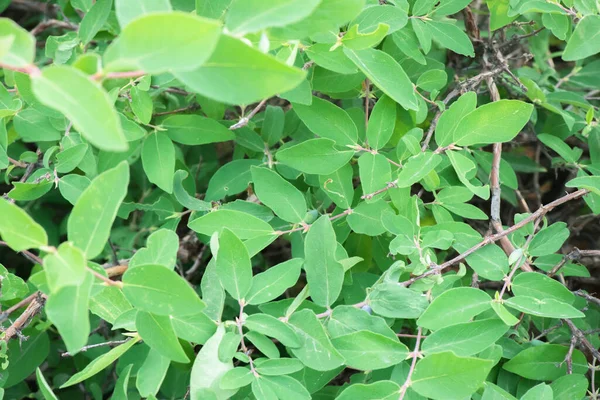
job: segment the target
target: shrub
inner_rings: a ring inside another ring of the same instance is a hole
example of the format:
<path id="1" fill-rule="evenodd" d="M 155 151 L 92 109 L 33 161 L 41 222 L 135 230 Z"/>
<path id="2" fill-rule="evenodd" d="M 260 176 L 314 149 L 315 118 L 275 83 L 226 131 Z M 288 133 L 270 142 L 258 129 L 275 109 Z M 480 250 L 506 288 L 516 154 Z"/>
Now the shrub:
<path id="1" fill-rule="evenodd" d="M 2 336 L 0 385 L 4 398 L 125 399 L 427 399 L 566 399 L 599 398 L 593 375 L 597 370 L 600 321 L 597 279 L 588 272 L 599 264 L 597 215 L 600 211 L 600 132 L 597 122 L 600 87 L 600 10 L 593 1 L 409 0 L 53 0 L 47 1 L 0 1 L 5 17 L 0 19 L 0 169 L 3 179 L 0 203 Z"/>

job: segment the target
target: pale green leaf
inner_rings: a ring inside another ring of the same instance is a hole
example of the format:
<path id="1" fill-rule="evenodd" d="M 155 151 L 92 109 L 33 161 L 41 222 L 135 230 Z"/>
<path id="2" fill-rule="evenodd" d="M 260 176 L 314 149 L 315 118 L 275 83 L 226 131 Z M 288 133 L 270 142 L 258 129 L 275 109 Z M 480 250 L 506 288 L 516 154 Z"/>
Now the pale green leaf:
<path id="1" fill-rule="evenodd" d="M 186 316 L 195 314 L 202 310 L 205 306 L 197 294 L 181 276 L 161 265 L 143 265 L 127 270 L 123 277 L 123 291 L 128 300 L 136 307 L 141 310 L 151 312 L 158 315 Z"/>
<path id="2" fill-rule="evenodd" d="M 353 50 L 344 48 L 344 52 L 369 79 L 380 89 L 387 95 L 406 109 L 413 110 L 418 110 L 418 102 L 414 92 L 413 85 L 402 67 L 388 54 L 376 49 Z"/>
<path id="3" fill-rule="evenodd" d="M 116 217 L 118 209 L 126 194 L 129 181 L 129 165 L 124 161 L 116 167 L 97 176 L 79 197 L 69 217 L 67 230 L 69 240 L 82 250 L 88 259 L 92 259 L 98 256 L 104 248 L 108 240 L 113 222 Z"/>
<path id="4" fill-rule="evenodd" d="M 195 92 L 212 99 L 229 104 L 248 104 L 291 90 L 300 84 L 305 79 L 305 72 L 301 70 L 282 63 L 272 56 L 251 47 L 240 40 L 228 36 L 222 35 L 215 50 L 206 62 L 192 70 L 188 69 L 174 71 L 174 75 L 182 82 Z M 186 38 L 190 35 L 186 32 Z M 173 63 L 169 59 L 169 64 Z"/>
<path id="5" fill-rule="evenodd" d="M 173 144 L 169 138 L 165 133 L 157 131 L 147 136 L 143 143 L 141 157 L 144 170 L 150 182 L 155 184 L 167 193 L 173 193 L 173 177 L 175 166 L 175 149 Z"/>
<path id="6" fill-rule="evenodd" d="M 104 62 L 108 70 L 126 69 L 139 69 L 152 74 L 157 74 L 169 71 L 189 71 L 199 67 L 207 61 L 215 49 L 221 33 L 221 27 L 219 22 L 183 12 L 152 12 L 135 19 L 126 25 L 116 41 L 113 41 L 104 54 Z M 190 37 L 190 31 L 195 33 Z"/>
<path id="7" fill-rule="evenodd" d="M 48 238 L 44 228 L 37 223 L 23 210 L 14 204 L 0 197 L 0 213 L 3 217 L 0 220 L 0 234 L 9 247 L 16 251 L 20 251 L 32 248 L 38 248 L 48 245 Z"/>
<path id="8" fill-rule="evenodd" d="M 43 104 L 65 115 L 73 124 L 74 128 L 92 144 L 102 150 L 119 152 L 127 150 L 128 146 L 122 130 L 118 115 L 108 95 L 102 87 L 92 81 L 82 72 L 74 68 L 66 66 L 52 66 L 44 69 L 40 75 L 32 78 L 32 87 L 36 97 Z"/>

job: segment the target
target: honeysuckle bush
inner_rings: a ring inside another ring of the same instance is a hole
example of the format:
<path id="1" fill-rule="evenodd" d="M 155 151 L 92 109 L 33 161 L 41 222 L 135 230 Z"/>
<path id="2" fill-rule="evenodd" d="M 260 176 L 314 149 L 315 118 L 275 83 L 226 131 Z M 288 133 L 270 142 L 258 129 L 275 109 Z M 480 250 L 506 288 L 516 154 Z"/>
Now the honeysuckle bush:
<path id="1" fill-rule="evenodd" d="M 470 0 L 57 0 L 53 1 L 3 0 L 0 27 L 0 176 L 1 295 L 0 382 L 4 399 L 311 399 L 471 399 L 574 400 L 599 398 L 594 376 L 599 359 L 600 301 L 594 294 L 593 265 L 599 266 L 597 215 L 600 211 L 600 130 L 597 125 L 600 84 L 600 6 L 595 1 Z"/>

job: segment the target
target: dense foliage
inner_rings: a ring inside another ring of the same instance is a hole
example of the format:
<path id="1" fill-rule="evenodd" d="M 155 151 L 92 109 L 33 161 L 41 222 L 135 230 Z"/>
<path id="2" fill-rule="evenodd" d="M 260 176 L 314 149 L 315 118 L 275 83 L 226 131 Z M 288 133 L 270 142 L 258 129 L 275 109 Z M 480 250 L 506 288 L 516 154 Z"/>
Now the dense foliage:
<path id="1" fill-rule="evenodd" d="M 596 0 L 249 0 L 0 0 L 0 65 L 2 72 L 0 91 L 0 305 L 0 391 L 5 399 L 246 399 L 269 400 L 338 399 L 577 400 L 598 398 L 600 307 L 598 278 L 600 191 L 600 129 L 597 125 L 600 84 L 600 8 Z"/>

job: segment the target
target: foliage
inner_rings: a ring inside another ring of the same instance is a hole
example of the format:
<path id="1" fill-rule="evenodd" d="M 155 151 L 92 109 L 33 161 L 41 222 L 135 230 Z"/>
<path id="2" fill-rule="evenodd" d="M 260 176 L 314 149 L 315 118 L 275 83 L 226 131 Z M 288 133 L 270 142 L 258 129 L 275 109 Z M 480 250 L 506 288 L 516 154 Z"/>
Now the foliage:
<path id="1" fill-rule="evenodd" d="M 597 279 L 588 279 L 599 259 L 597 215 L 600 211 L 600 129 L 597 125 L 600 84 L 600 9 L 595 1 L 488 0 L 482 3 L 459 0 L 48 0 L 2 0 L 0 26 L 0 170 L 2 181 L 0 205 L 1 283 L 0 392 L 4 398 L 93 399 L 394 399 L 596 399 L 600 314 Z"/>

